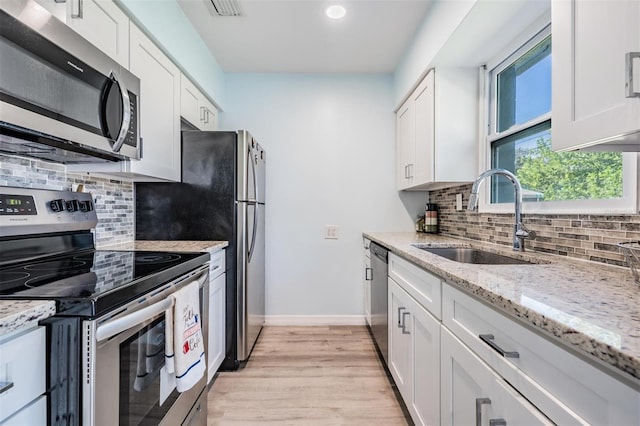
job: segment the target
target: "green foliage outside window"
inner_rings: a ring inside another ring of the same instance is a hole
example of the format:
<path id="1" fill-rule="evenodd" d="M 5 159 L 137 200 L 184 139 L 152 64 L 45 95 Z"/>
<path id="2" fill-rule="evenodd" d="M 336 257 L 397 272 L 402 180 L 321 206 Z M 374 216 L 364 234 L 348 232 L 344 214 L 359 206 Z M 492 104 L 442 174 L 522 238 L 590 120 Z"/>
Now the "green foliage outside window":
<path id="1" fill-rule="evenodd" d="M 592 199 L 609 199 L 622 197 L 622 154 L 614 152 L 585 153 L 577 152 L 555 152 L 551 150 L 549 139 L 539 138 L 536 142 L 536 147 L 517 151 L 515 169 L 523 188 L 541 193 L 541 200 L 550 201 Z"/>

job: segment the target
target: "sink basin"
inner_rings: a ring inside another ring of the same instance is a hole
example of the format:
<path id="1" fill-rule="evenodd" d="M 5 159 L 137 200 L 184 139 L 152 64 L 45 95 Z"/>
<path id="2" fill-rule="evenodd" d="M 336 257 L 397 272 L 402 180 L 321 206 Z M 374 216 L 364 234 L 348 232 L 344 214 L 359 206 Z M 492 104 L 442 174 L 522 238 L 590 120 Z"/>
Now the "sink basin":
<path id="1" fill-rule="evenodd" d="M 490 264 L 495 265 L 518 264 L 531 264 L 531 262 L 477 249 L 464 247 L 426 247 L 416 246 L 416 247 L 426 251 L 446 258 L 458 262 L 472 264 Z"/>

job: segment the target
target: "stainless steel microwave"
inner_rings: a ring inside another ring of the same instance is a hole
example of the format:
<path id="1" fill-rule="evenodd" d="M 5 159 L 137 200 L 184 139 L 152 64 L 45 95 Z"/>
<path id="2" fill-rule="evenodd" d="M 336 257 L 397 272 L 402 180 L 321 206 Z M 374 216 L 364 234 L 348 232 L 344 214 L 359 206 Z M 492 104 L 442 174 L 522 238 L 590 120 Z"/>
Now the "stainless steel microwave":
<path id="1" fill-rule="evenodd" d="M 140 158 L 139 117 L 139 79 L 82 37 L 33 0 L 0 0 L 0 153 L 25 156 L 63 163 L 108 162 Z"/>

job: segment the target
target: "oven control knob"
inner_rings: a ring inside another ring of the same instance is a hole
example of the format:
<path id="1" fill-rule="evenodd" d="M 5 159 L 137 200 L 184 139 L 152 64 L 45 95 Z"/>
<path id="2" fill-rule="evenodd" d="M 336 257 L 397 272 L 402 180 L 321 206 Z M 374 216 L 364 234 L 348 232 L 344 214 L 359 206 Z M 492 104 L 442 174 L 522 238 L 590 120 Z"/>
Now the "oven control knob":
<path id="1" fill-rule="evenodd" d="M 55 212 L 59 212 L 64 211 L 65 207 L 65 204 L 63 199 L 58 199 L 50 201 L 49 205 L 52 211 Z"/>
<path id="2" fill-rule="evenodd" d="M 80 201 L 79 204 L 80 211 L 85 212 L 89 212 L 94 210 L 94 208 L 93 204 L 91 200 L 88 200 L 84 201 Z"/>
<path id="3" fill-rule="evenodd" d="M 76 200 L 70 200 L 66 201 L 66 210 L 69 212 L 74 212 L 79 210 L 79 202 Z"/>

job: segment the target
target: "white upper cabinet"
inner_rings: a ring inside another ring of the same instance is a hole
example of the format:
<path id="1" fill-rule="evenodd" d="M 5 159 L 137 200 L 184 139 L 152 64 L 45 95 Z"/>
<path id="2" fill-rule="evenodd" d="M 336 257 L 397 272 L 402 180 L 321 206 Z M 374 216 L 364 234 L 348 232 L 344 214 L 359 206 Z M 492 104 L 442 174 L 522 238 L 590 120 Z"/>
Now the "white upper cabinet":
<path id="1" fill-rule="evenodd" d="M 177 181 L 181 181 L 180 106 L 180 81 L 181 73 L 177 67 L 156 45 L 135 26 L 131 25 L 131 50 L 130 71 L 139 77 L 141 82 L 140 95 L 140 130 L 142 142 L 142 157 L 140 161 L 131 161 L 131 171 L 139 175 L 147 176 L 152 179 Z"/>
<path id="2" fill-rule="evenodd" d="M 183 74 L 181 76 L 181 87 L 180 110 L 182 118 L 199 130 L 217 130 L 217 110 L 201 91 Z"/>
<path id="3" fill-rule="evenodd" d="M 566 0 L 554 0 L 552 4 L 552 44 L 553 54 L 552 77 L 552 145 L 554 150 L 570 150 L 588 147 L 595 150 L 628 151 L 640 151 L 640 0 L 592 1 Z"/>
<path id="4" fill-rule="evenodd" d="M 54 15 L 106 54 L 128 69 L 129 65 L 129 17 L 111 0 L 36 0 Z"/>
<path id="5" fill-rule="evenodd" d="M 477 168 L 478 77 L 477 70 L 472 68 L 432 68 L 396 112 L 397 124 L 397 185 L 399 190 L 430 190 L 473 181 Z"/>
<path id="6" fill-rule="evenodd" d="M 140 79 L 139 119 L 141 154 L 140 160 L 123 161 L 110 163 L 84 163 L 66 165 L 69 172 L 88 172 L 140 182 L 161 181 L 181 181 L 180 100 L 180 83 L 181 73 L 177 66 L 138 28 L 132 23 L 130 27 L 130 71 Z"/>

